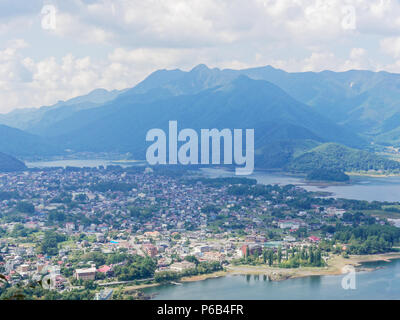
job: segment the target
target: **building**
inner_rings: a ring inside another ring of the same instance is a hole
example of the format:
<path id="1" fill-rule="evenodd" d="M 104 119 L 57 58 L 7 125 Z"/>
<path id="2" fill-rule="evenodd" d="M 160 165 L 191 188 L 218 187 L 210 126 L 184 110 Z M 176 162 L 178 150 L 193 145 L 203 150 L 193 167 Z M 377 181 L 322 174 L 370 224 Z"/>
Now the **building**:
<path id="1" fill-rule="evenodd" d="M 151 244 L 144 244 L 142 248 L 144 253 L 150 256 L 150 257 L 154 257 L 156 256 L 158 252 L 157 247 Z"/>
<path id="2" fill-rule="evenodd" d="M 101 266 L 97 271 L 106 275 L 110 275 L 114 272 L 113 271 L 111 266 L 103 265 L 105 266 Z"/>
<path id="3" fill-rule="evenodd" d="M 105 237 L 104 234 L 100 233 L 96 233 L 96 241 L 99 242 L 103 242 L 105 241 Z"/>
<path id="4" fill-rule="evenodd" d="M 187 261 L 181 261 L 183 262 L 179 262 L 173 263 L 170 267 L 171 271 L 180 272 L 185 271 L 183 270 L 191 269 L 195 268 L 195 264 Z"/>
<path id="5" fill-rule="evenodd" d="M 73 223 L 68 222 L 67 224 L 66 222 L 65 228 L 68 233 L 72 233 L 73 232 L 75 228 L 75 224 Z"/>
<path id="6" fill-rule="evenodd" d="M 262 249 L 261 245 L 255 244 L 246 244 L 241 247 L 241 251 L 242 257 L 246 257 L 248 250 L 248 254 L 251 255 L 258 254 L 258 255 L 262 253 Z"/>
<path id="7" fill-rule="evenodd" d="M 283 240 L 286 242 L 295 242 L 296 240 L 296 238 L 292 236 L 288 235 L 289 236 L 285 236 Z"/>
<path id="8" fill-rule="evenodd" d="M 309 239 L 309 241 L 314 243 L 318 243 L 321 239 L 315 236 L 311 236 L 307 238 Z"/>
<path id="9" fill-rule="evenodd" d="M 296 221 L 280 221 L 279 224 L 279 228 L 282 229 L 289 229 L 296 230 L 300 228 L 300 224 Z"/>
<path id="10" fill-rule="evenodd" d="M 78 269 L 75 270 L 75 276 L 77 280 L 91 281 L 95 280 L 96 270 L 95 266 L 90 268 Z"/>
<path id="11" fill-rule="evenodd" d="M 18 267 L 18 272 L 21 273 L 27 273 L 29 270 L 29 265 L 27 264 L 23 264 Z"/>

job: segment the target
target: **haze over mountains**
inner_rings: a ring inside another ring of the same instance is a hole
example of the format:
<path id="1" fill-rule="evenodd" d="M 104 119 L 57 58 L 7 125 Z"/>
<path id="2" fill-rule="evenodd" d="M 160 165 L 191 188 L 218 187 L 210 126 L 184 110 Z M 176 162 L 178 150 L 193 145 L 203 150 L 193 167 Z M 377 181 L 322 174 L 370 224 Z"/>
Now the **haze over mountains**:
<path id="1" fill-rule="evenodd" d="M 18 156 L 61 154 L 67 149 L 79 151 L 131 153 L 135 159 L 143 159 L 146 147 L 145 136 L 149 129 L 161 128 L 167 131 L 168 121 L 177 119 L 179 128 L 191 128 L 198 130 L 205 128 L 255 128 L 256 167 L 277 168 L 290 167 L 295 158 L 324 143 L 332 142 L 341 148 L 345 146 L 362 149 L 369 145 L 371 141 L 392 145 L 400 144 L 400 75 L 383 72 L 353 71 L 338 73 L 327 71 L 319 73 L 288 73 L 268 66 L 243 70 L 230 70 L 210 69 L 204 65 L 200 65 L 188 72 L 177 70 L 160 70 L 153 73 L 135 87 L 121 91 L 96 90 L 84 96 L 39 109 L 18 110 L 6 115 L 0 115 L 0 129 L 7 141 L 0 141 L 0 151 Z"/>

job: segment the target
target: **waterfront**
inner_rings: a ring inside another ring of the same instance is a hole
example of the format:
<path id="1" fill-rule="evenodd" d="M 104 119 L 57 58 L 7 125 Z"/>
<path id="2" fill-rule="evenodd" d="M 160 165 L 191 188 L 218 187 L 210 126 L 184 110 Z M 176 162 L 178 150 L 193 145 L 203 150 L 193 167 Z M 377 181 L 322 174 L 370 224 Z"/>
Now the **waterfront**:
<path id="1" fill-rule="evenodd" d="M 371 272 L 367 271 L 356 272 L 356 290 L 346 290 L 342 288 L 342 280 L 345 275 L 313 276 L 290 279 L 282 281 L 270 281 L 264 275 L 230 275 L 223 277 L 194 282 L 188 282 L 181 285 L 167 285 L 144 289 L 145 294 L 156 294 L 154 300 L 190 300 L 221 299 L 225 300 L 234 299 L 274 300 L 295 299 L 327 300 L 340 299 L 346 300 L 357 299 L 390 299 L 395 300 L 400 299 L 400 259 L 389 262 L 382 261 L 364 263 L 362 267 L 377 269 Z"/>
<path id="2" fill-rule="evenodd" d="M 44 173 L 35 170 L 22 174 L 8 174 L 3 177 L 3 187 L 5 191 L 10 190 L 17 184 L 20 192 L 36 207 L 43 204 L 41 214 L 28 226 L 39 229 L 44 222 L 54 221 L 52 200 L 61 196 L 51 186 L 59 181 L 78 194 L 86 191 L 91 187 L 90 198 L 78 200 L 73 215 L 96 212 L 96 219 L 101 219 L 102 225 L 78 221 L 66 223 L 62 232 L 69 236 L 72 232 L 90 234 L 94 232 L 103 233 L 106 226 L 121 230 L 134 226 L 138 232 L 129 239 L 108 238 L 106 242 L 97 241 L 97 235 L 93 247 L 93 253 L 100 246 L 108 250 L 110 246 L 125 248 L 128 242 L 131 252 L 143 255 L 156 252 L 160 249 L 158 258 L 164 263 L 168 263 L 175 251 L 182 258 L 189 252 L 201 252 L 198 250 L 205 247 L 204 257 L 210 260 L 216 258 L 221 262 L 224 256 L 234 257 L 238 252 L 239 244 L 233 244 L 217 234 L 214 239 L 198 230 L 194 232 L 182 231 L 182 242 L 168 242 L 171 235 L 168 230 L 163 230 L 164 223 L 173 227 L 184 221 L 189 221 L 193 225 L 205 225 L 203 218 L 197 209 L 205 203 L 218 203 L 222 207 L 226 207 L 227 203 L 240 204 L 246 199 L 245 206 L 253 208 L 254 212 L 266 211 L 265 201 L 261 199 L 245 198 L 237 199 L 219 187 L 210 187 L 199 184 L 194 188 L 189 184 L 181 184 L 179 179 L 156 174 L 152 175 L 137 173 L 124 175 L 123 179 L 128 188 L 127 192 L 103 192 L 114 183 L 122 181 L 120 171 L 110 170 L 53 170 Z M 352 264 L 351 259 L 341 259 L 346 261 L 339 266 L 334 263 L 326 267 L 317 268 L 313 265 L 307 265 L 300 269 L 284 269 L 274 270 L 259 266 L 257 271 L 249 266 L 227 267 L 228 276 L 222 278 L 200 281 L 199 275 L 181 281 L 195 281 L 181 285 L 151 288 L 149 293 L 159 293 L 159 298 L 178 299 L 219 299 L 223 298 L 242 299 L 329 299 L 346 298 L 350 299 L 399 298 L 398 285 L 391 287 L 398 279 L 398 264 L 378 263 L 376 267 L 387 267 L 370 273 L 362 272 L 356 276 L 360 281 L 355 291 L 345 291 L 340 287 L 343 276 L 339 274 L 345 264 Z M 133 197 L 140 198 L 140 208 L 152 208 L 155 199 L 161 192 L 166 197 L 158 203 L 166 209 L 152 215 L 150 222 L 143 226 L 147 219 L 139 222 L 135 219 L 128 220 L 124 213 Z M 236 216 L 240 221 L 245 221 L 239 228 L 246 226 L 255 230 L 252 239 L 246 241 L 266 240 L 264 231 L 274 225 L 256 219 L 247 211 L 234 212 L 226 218 L 226 222 L 233 223 Z M 254 176 L 260 183 L 271 184 L 293 184 L 309 187 L 300 177 L 278 173 L 257 172 Z M 275 205 L 286 205 L 289 212 L 296 212 L 300 209 L 294 204 L 286 201 L 289 191 L 284 188 L 274 188 L 280 197 Z M 83 167 L 105 165 L 104 160 L 77 160 L 73 163 L 66 160 L 61 166 L 79 166 Z M 217 169 L 202 169 L 203 175 L 212 177 L 233 175 L 229 171 Z M 163 242 L 148 244 L 153 235 L 149 230 L 161 230 L 158 235 Z M 351 188 L 359 185 L 363 185 L 363 181 L 373 179 L 366 177 L 357 177 L 361 182 L 350 185 L 334 186 Z M 290 196 L 302 198 L 305 193 L 290 187 Z M 15 206 L 13 202 L 3 202 L 4 211 L 12 212 Z M 279 241 L 267 241 L 266 248 L 280 245 Z M 298 220 L 308 226 L 311 222 L 302 215 Z M 109 183 L 92 188 L 100 179 Z M 312 241 L 304 236 L 302 241 L 312 246 Z M 41 166 L 55 166 L 54 162 L 44 162 Z M 127 222 L 131 225 L 120 227 L 121 222 Z M 279 282 L 270 281 L 267 279 L 288 280 Z M 204 296 L 204 292 L 212 292 L 212 296 Z M 184 239 L 191 239 L 185 248 Z M 331 206 L 339 207 L 333 199 Z M 384 181 L 392 178 L 376 178 Z M 196 200 L 196 206 L 188 206 Z M 131 187 L 140 185 L 140 190 Z M 9 229 L 8 224 L 4 224 L 4 229 Z M 214 227 L 212 219 L 208 224 Z M 174 209 L 182 213 L 176 215 Z M 114 205 L 118 201 L 117 211 Z M 283 240 L 282 236 L 274 240 Z M 391 184 L 398 186 L 400 182 Z M 173 198 L 174 205 L 170 205 Z M 141 240 L 134 239 L 141 236 Z M 47 215 L 52 216 L 50 221 Z"/>
<path id="3" fill-rule="evenodd" d="M 275 184 L 284 185 L 291 184 L 305 188 L 308 191 L 319 191 L 332 193 L 332 197 L 349 199 L 373 201 L 400 201 L 400 176 L 379 177 L 357 176 L 351 176 L 351 184 L 328 184 L 320 185 L 307 183 L 302 176 L 291 175 L 281 172 L 275 172 L 255 171 L 249 178 L 257 179 L 258 183 L 265 184 Z M 28 168 L 63 167 L 69 166 L 74 167 L 93 167 L 113 165 L 119 165 L 122 167 L 128 167 L 134 165 L 144 165 L 143 161 L 122 161 L 112 160 L 95 159 L 91 160 L 63 160 L 49 161 L 27 162 Z M 220 177 L 230 177 L 235 176 L 233 172 L 225 169 L 209 168 L 202 168 L 201 171 L 204 176 L 213 178 Z"/>
<path id="4" fill-rule="evenodd" d="M 304 179 L 304 177 L 275 172 L 255 171 L 249 178 L 257 179 L 258 183 L 265 184 L 275 184 L 284 185 L 291 184 L 302 187 L 308 191 L 319 191 L 332 193 L 332 197 L 339 198 L 373 201 L 384 201 L 395 202 L 400 201 L 400 177 L 396 176 L 383 177 L 351 176 L 351 183 L 347 184 L 327 184 L 321 185 L 308 183 Z M 229 177 L 234 176 L 234 172 L 223 169 L 206 168 L 201 170 L 205 176 L 214 178 L 219 177 Z"/>

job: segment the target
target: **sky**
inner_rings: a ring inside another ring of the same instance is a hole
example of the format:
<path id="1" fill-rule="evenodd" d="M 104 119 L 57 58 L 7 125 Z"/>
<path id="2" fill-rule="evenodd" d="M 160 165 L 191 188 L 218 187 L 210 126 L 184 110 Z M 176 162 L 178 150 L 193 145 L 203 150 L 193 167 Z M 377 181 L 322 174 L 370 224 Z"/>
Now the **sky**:
<path id="1" fill-rule="evenodd" d="M 211 67 L 240 69 L 268 65 L 292 72 L 332 70 L 337 71 L 360 69 L 400 73 L 400 0 L 128 0 L 0 0 L 0 113 L 9 112 L 17 108 L 38 107 L 85 94 L 97 88 L 122 89 L 134 86 L 152 72 L 159 69 L 176 69 L 189 70 L 198 64 L 203 63 Z"/>

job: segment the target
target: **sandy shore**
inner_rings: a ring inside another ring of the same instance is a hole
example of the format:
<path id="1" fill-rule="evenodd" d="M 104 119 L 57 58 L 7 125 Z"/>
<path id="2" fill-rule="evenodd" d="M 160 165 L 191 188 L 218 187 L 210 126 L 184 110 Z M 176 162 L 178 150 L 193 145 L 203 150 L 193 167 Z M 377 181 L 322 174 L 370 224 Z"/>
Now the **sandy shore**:
<path id="1" fill-rule="evenodd" d="M 180 282 L 189 282 L 202 281 L 208 279 L 217 278 L 225 276 L 229 273 L 225 271 L 220 271 L 218 272 L 217 272 L 209 274 L 200 275 L 189 277 L 185 277 L 180 280 Z"/>
<path id="2" fill-rule="evenodd" d="M 351 256 L 347 259 L 338 255 L 332 256 L 328 259 L 326 267 L 318 268 L 307 267 L 292 269 L 287 269 L 275 267 L 261 266 L 249 266 L 245 265 L 237 266 L 230 266 L 226 267 L 226 271 L 221 271 L 214 273 L 182 278 L 179 282 L 183 283 L 201 281 L 223 277 L 229 275 L 266 275 L 271 281 L 280 281 L 294 278 L 298 278 L 311 276 L 336 275 L 341 275 L 344 267 L 350 265 L 358 268 L 363 262 L 384 261 L 391 262 L 389 260 L 400 259 L 400 253 L 396 252 L 383 254 Z M 132 293 L 139 290 L 151 287 L 156 287 L 163 284 L 153 283 L 151 284 L 147 284 L 132 286 L 128 286 L 124 289 L 125 293 Z M 363 271 L 372 271 L 375 269 L 363 269 Z"/>
<path id="3" fill-rule="evenodd" d="M 350 172 L 345 172 L 347 175 L 352 176 L 368 177 L 375 178 L 380 178 L 395 177 L 399 177 L 400 175 L 400 174 L 390 173 L 391 174 L 379 173 L 368 173 Z"/>
<path id="4" fill-rule="evenodd" d="M 320 275 L 339 275 L 343 273 L 342 271 L 345 266 L 349 265 L 357 267 L 358 266 L 365 262 L 378 261 L 388 261 L 395 259 L 400 259 L 400 253 L 396 252 L 395 253 L 391 253 L 375 255 L 371 255 L 351 256 L 347 259 L 337 255 L 330 258 L 327 262 L 327 266 L 320 268 L 305 267 L 293 269 L 287 269 L 275 267 L 261 266 L 231 266 L 227 267 L 228 273 L 239 275 L 267 275 L 271 280 L 276 281 L 286 280 L 286 279 Z"/>
<path id="5" fill-rule="evenodd" d="M 152 283 L 150 284 L 145 284 L 133 286 L 128 286 L 124 288 L 124 292 L 127 293 L 131 293 L 135 291 L 147 288 L 159 286 L 161 284 L 157 283 Z"/>

